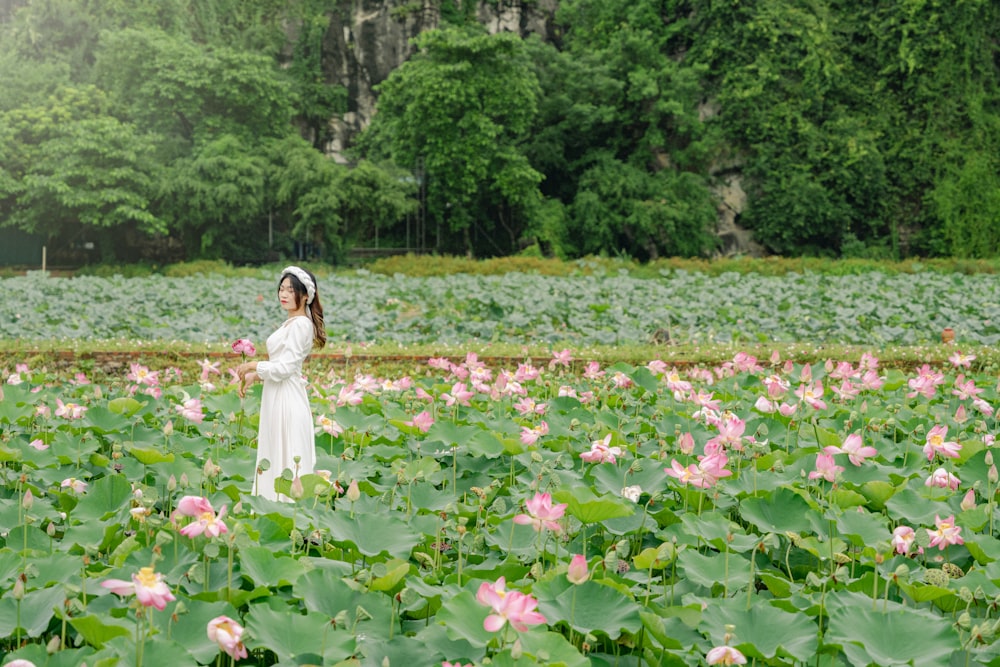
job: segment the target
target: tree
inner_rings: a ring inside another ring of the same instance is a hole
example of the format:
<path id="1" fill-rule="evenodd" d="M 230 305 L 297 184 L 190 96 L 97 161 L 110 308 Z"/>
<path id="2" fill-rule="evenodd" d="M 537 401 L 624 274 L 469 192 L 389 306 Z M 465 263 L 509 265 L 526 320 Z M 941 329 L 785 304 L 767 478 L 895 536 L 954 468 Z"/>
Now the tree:
<path id="1" fill-rule="evenodd" d="M 155 148 L 155 138 L 138 132 L 134 126 L 102 113 L 108 99 L 94 87 L 79 89 L 62 89 L 49 99 L 45 106 L 19 108 L 0 115 L 0 125 L 6 129 L 3 167 L 0 171 L 0 212 L 2 224 L 65 242 L 89 235 L 88 241 L 98 240 L 102 246 L 102 254 L 107 260 L 114 257 L 113 237 L 102 230 L 133 227 L 147 234 L 165 233 L 167 224 L 150 208 L 159 167 L 150 157 Z"/>
<path id="2" fill-rule="evenodd" d="M 459 233 L 464 251 L 475 254 L 474 233 L 484 242 L 495 242 L 494 229 L 498 224 L 514 225 L 505 237 L 517 240 L 526 212 L 539 203 L 538 185 L 543 178 L 525 159 L 521 146 L 537 106 L 538 85 L 521 39 L 511 34 L 486 35 L 475 29 L 444 28 L 423 33 L 415 41 L 420 50 L 379 86 L 378 112 L 362 143 L 363 151 L 374 159 L 384 156 L 411 170 L 421 170 L 426 179 L 427 214 L 440 228 Z M 512 251 L 509 241 L 498 247 L 487 244 L 481 248 L 492 255 Z M 495 213 L 498 209 L 507 212 L 502 221 Z"/>

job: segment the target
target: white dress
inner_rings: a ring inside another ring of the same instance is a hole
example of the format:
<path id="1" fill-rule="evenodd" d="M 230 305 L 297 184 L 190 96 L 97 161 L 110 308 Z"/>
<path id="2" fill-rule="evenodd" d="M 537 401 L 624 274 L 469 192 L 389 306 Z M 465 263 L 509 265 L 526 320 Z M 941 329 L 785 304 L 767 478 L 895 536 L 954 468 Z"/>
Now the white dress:
<path id="1" fill-rule="evenodd" d="M 258 469 L 262 460 L 267 459 L 270 465 L 268 470 L 256 476 L 253 493 L 271 500 L 290 500 L 274 491 L 274 482 L 287 468 L 294 474 L 305 475 L 314 471 L 315 459 L 314 424 L 301 365 L 312 349 L 314 329 L 309 317 L 297 316 L 286 320 L 267 340 L 268 361 L 258 361 L 256 372 L 263 382 L 258 435 L 257 464 Z M 300 457 L 297 467 L 294 458 Z"/>

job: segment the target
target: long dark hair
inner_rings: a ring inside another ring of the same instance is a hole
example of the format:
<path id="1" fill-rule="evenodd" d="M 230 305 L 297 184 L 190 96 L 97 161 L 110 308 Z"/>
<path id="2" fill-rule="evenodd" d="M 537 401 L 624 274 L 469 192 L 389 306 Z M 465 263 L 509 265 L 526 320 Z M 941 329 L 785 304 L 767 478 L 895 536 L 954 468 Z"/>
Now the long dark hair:
<path id="1" fill-rule="evenodd" d="M 307 305 L 307 311 L 311 319 L 314 331 L 313 344 L 313 349 L 322 349 L 325 345 L 327 340 L 323 310 L 320 300 L 317 280 L 314 274 L 307 270 L 303 269 L 316 287 L 312 303 Z M 280 291 L 280 286 L 287 276 L 295 294 L 296 307 L 301 306 L 308 298 L 308 292 L 305 286 L 297 276 L 290 272 L 286 272 L 280 277 L 278 285 Z"/>

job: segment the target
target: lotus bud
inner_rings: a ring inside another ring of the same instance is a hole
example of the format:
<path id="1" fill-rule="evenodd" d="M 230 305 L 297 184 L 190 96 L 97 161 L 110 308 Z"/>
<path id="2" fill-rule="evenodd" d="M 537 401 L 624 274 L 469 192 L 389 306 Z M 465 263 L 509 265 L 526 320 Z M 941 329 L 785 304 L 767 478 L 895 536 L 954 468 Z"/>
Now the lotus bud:
<path id="1" fill-rule="evenodd" d="M 177 479 L 175 475 L 171 474 L 168 480 L 167 485 L 167 489 L 169 493 L 175 491 L 178 485 Z"/>
<path id="2" fill-rule="evenodd" d="M 20 601 L 25 597 L 25 588 L 23 575 L 20 575 L 15 578 L 15 582 L 11 592 L 13 599 Z"/>
<path id="3" fill-rule="evenodd" d="M 189 481 L 186 473 L 182 473 L 179 479 L 179 484 L 180 488 L 187 488 L 189 485 Z"/>
<path id="4" fill-rule="evenodd" d="M 590 574 L 588 570 L 588 565 L 585 556 L 581 554 L 575 554 L 571 560 L 567 573 L 567 579 L 572 583 L 576 585 L 582 584 L 589 579 Z"/>
<path id="5" fill-rule="evenodd" d="M 969 489 L 960 504 L 961 510 L 968 510 L 975 509 L 976 503 L 975 493 L 974 489 Z"/>
<path id="6" fill-rule="evenodd" d="M 984 458 L 984 462 L 989 466 L 994 464 L 992 452 L 991 450 L 987 450 L 986 454 Z"/>
<path id="7" fill-rule="evenodd" d="M 24 494 L 22 500 L 22 506 L 25 510 L 29 510 L 33 507 L 34 497 L 30 489 L 27 489 Z"/>
<path id="8" fill-rule="evenodd" d="M 59 635 L 54 635 L 50 641 L 46 644 L 46 650 L 47 654 L 51 655 L 59 651 L 61 643 Z"/>
<path id="9" fill-rule="evenodd" d="M 174 428 L 171 420 L 167 420 L 169 421 L 164 425 L 163 429 L 163 433 L 166 437 L 170 437 L 174 432 Z"/>
<path id="10" fill-rule="evenodd" d="M 1000 478 L 996 465 L 990 465 L 988 471 L 988 481 L 992 484 L 996 484 Z"/>
<path id="11" fill-rule="evenodd" d="M 356 479 L 350 483 L 346 492 L 346 496 L 349 501 L 353 503 L 360 499 L 360 491 Z"/>
<path id="12" fill-rule="evenodd" d="M 290 491 L 290 495 L 292 498 L 297 500 L 302 498 L 304 495 L 304 489 L 301 478 L 297 474 L 292 481 Z"/>

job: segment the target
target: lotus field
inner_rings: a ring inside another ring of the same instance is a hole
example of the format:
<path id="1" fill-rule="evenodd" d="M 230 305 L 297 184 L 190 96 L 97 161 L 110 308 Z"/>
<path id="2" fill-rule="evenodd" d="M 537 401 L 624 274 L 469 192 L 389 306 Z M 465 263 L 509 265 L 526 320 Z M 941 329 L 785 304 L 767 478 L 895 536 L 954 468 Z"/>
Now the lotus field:
<path id="1" fill-rule="evenodd" d="M 225 313 L 229 336 L 195 372 L 145 365 L 142 347 L 117 377 L 61 371 L 28 357 L 4 370 L 0 416 L 0 664 L 63 667 L 83 665 L 690 665 L 1000 665 L 1000 523 L 995 518 L 999 472 L 993 458 L 997 376 L 956 346 L 948 363 L 899 368 L 881 365 L 877 346 L 855 357 L 796 362 L 776 353 L 759 358 L 737 348 L 721 363 L 688 367 L 660 358 L 604 365 L 580 346 L 554 346 L 550 356 L 497 365 L 473 351 L 426 358 L 413 373 L 384 376 L 306 368 L 317 435 L 317 472 L 286 471 L 277 485 L 291 502 L 272 502 L 252 495 L 260 385 L 241 400 L 229 371 L 254 350 L 232 353 L 232 342 L 246 335 L 260 348 L 277 315 L 270 280 L 230 286 L 252 315 Z M 94 303 L 172 304 L 163 318 L 130 317 L 127 326 L 188 327 L 173 337 L 194 339 L 187 312 L 213 314 L 212 280 L 187 282 L 190 294 L 139 297 L 107 288 Z M 1 307 L 28 323 L 61 318 L 70 305 L 40 306 L 7 300 Z M 504 325 L 509 330 L 556 331 L 551 317 Z M 338 290 L 322 288 L 336 347 Z M 73 281 L 42 281 L 54 300 L 76 288 Z M 989 337 L 989 323 L 968 321 L 963 331 Z M 930 340 L 932 330 L 898 321 L 919 340 Z M 381 300 L 371 310 L 427 308 Z M 6 293 L 24 293 L 23 279 L 7 279 Z M 591 304 L 617 306 L 611 293 Z M 490 295 L 504 312 L 504 289 Z M 583 312 L 603 317 L 608 309 L 583 307 Z M 376 281 L 383 291 L 406 280 Z M 709 335 L 691 323 L 688 338 Z"/>

